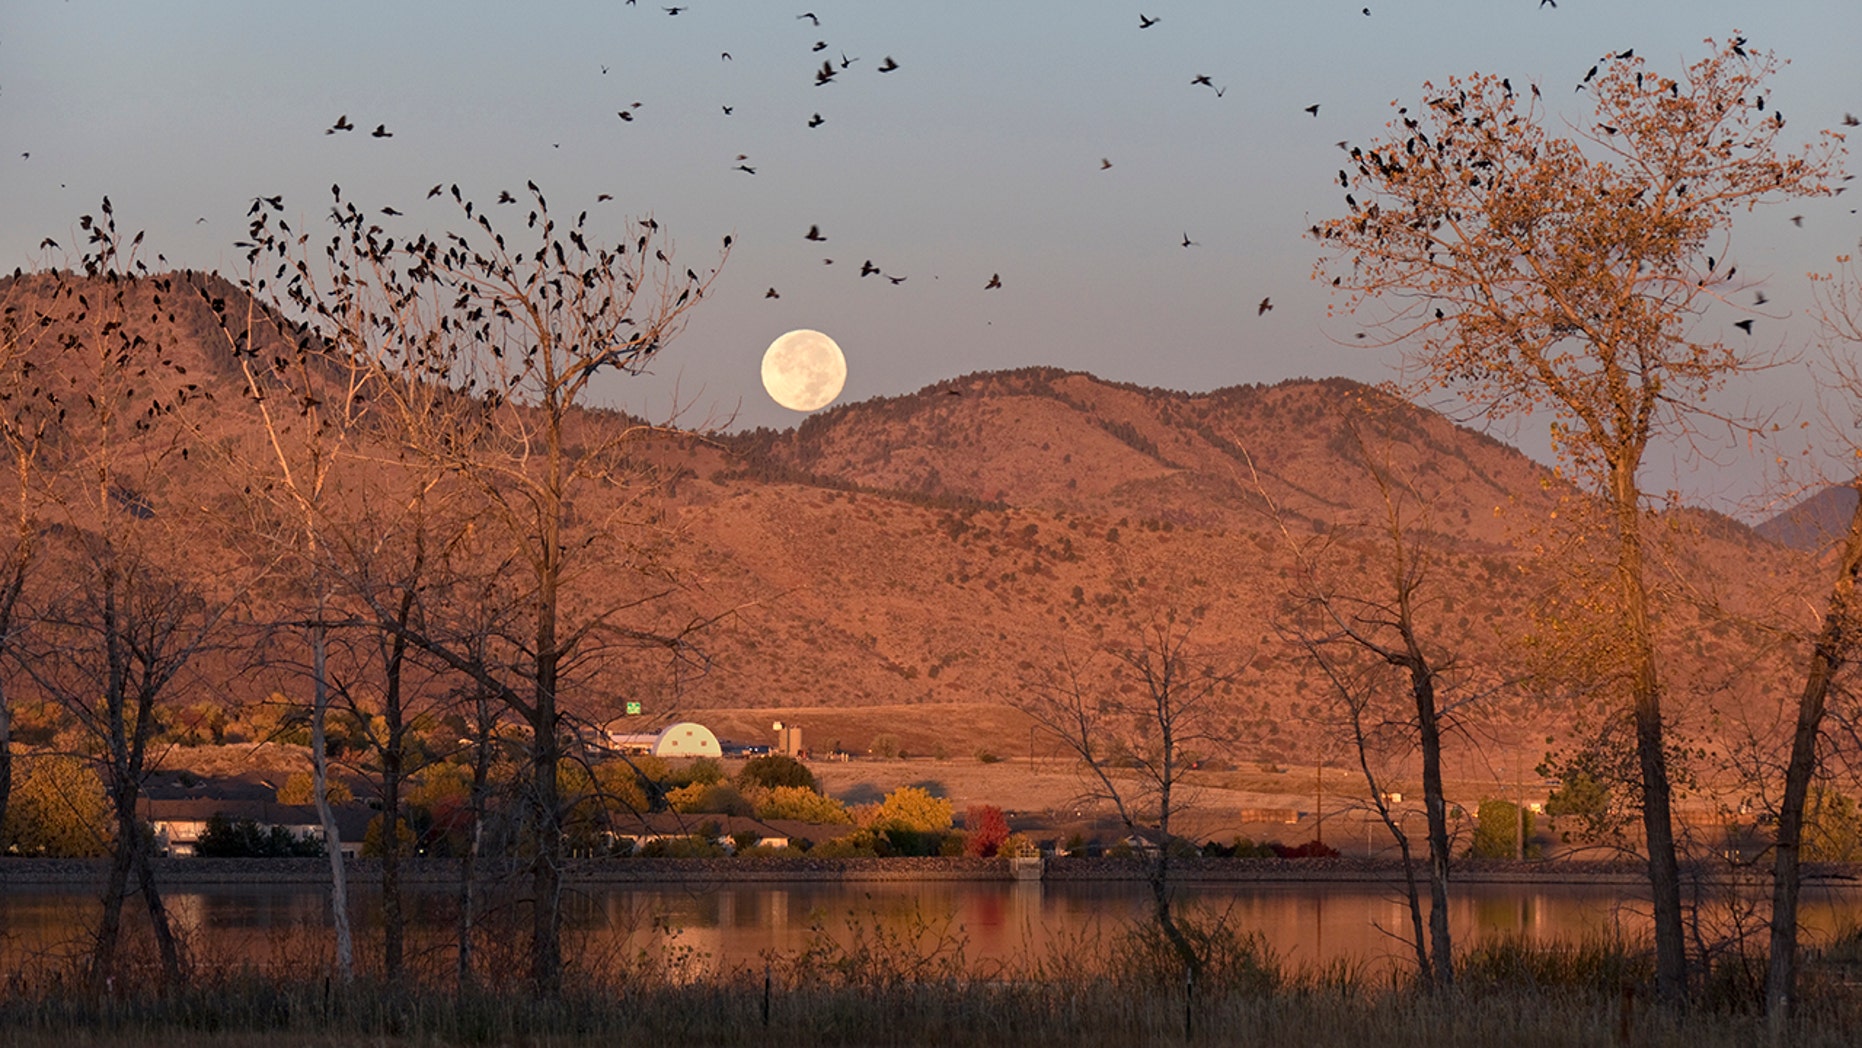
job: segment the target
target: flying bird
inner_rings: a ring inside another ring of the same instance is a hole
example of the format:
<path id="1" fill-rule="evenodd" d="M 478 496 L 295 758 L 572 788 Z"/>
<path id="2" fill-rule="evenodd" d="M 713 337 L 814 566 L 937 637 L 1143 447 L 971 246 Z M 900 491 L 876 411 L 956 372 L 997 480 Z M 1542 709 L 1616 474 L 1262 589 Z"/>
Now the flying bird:
<path id="1" fill-rule="evenodd" d="M 826 122 L 819 112 L 815 112 L 806 124 L 809 128 L 815 128 L 820 126 Z"/>
<path id="2" fill-rule="evenodd" d="M 1557 5 L 1556 0 L 1540 0 L 1539 8 L 1543 9 L 1546 5 L 1556 9 Z"/>
<path id="3" fill-rule="evenodd" d="M 727 51 L 720 52 L 720 57 L 722 61 L 729 61 L 733 60 L 731 53 Z"/>
<path id="4" fill-rule="evenodd" d="M 863 262 L 860 274 L 862 278 L 881 272 L 869 259 Z"/>
<path id="5" fill-rule="evenodd" d="M 825 40 L 819 40 L 811 47 L 811 51 L 817 52 L 825 50 L 828 46 Z"/>
<path id="6" fill-rule="evenodd" d="M 687 7 L 679 6 L 677 7 L 666 7 L 662 9 L 670 16 L 675 16 L 688 9 Z"/>
<path id="7" fill-rule="evenodd" d="M 804 239 L 811 241 L 821 242 L 827 239 L 820 231 L 818 225 L 811 225 Z"/>
<path id="8" fill-rule="evenodd" d="M 991 277 L 985 285 L 985 290 L 1002 288 L 1002 284 L 998 272 Z"/>
<path id="9" fill-rule="evenodd" d="M 1769 300 L 1762 290 L 1755 292 L 1755 305 L 1761 306 L 1766 304 Z"/>
<path id="10" fill-rule="evenodd" d="M 1263 315 L 1267 312 L 1271 311 L 1274 307 L 1271 301 L 1270 297 L 1264 297 L 1259 304 L 1257 308 L 1257 316 Z"/>
<path id="11" fill-rule="evenodd" d="M 888 54 L 876 70 L 881 73 L 888 73 L 901 67 Z"/>
<path id="12" fill-rule="evenodd" d="M 1141 12 L 1139 15 L 1141 29 L 1147 29 L 1155 25 L 1161 21 L 1161 16 L 1155 17 L 1148 17 Z"/>
<path id="13" fill-rule="evenodd" d="M 891 282 L 894 286 L 900 285 L 906 281 L 907 277 L 903 276 L 899 276 L 885 275 L 885 279 Z"/>
<path id="14" fill-rule="evenodd" d="M 325 132 L 326 135 L 333 134 L 340 131 L 345 132 L 350 131 L 354 129 L 354 125 L 348 121 L 346 114 L 339 116 L 338 120 L 329 128 Z"/>
<path id="15" fill-rule="evenodd" d="M 1199 246 L 1199 242 L 1192 241 L 1186 232 L 1182 236 L 1181 247 L 1188 248 L 1194 246 Z"/>
<path id="16" fill-rule="evenodd" d="M 740 163 L 732 169 L 742 171 L 751 175 L 756 175 L 756 169 L 748 164 Z"/>
<path id="17" fill-rule="evenodd" d="M 1100 170 L 1106 170 L 1111 169 L 1113 165 L 1109 158 L 1102 158 Z"/>
<path id="18" fill-rule="evenodd" d="M 765 299 L 779 299 L 780 295 L 776 289 L 771 286 L 765 293 Z"/>
<path id="19" fill-rule="evenodd" d="M 629 122 L 633 121 L 634 117 L 633 113 L 626 110 L 616 112 L 618 117 L 625 122 Z"/>
<path id="20" fill-rule="evenodd" d="M 404 213 L 390 206 L 381 207 L 381 213 L 386 216 L 395 217 L 404 215 Z"/>
<path id="21" fill-rule="evenodd" d="M 606 193 L 601 193 L 596 197 L 597 202 L 605 202 L 613 200 L 612 194 Z M 727 236 L 726 240 L 728 245 L 729 238 Z"/>
<path id="22" fill-rule="evenodd" d="M 816 27 L 820 26 L 820 20 L 816 14 L 812 12 L 806 12 L 796 16 L 798 20 L 809 20 Z"/>
<path id="23" fill-rule="evenodd" d="M 1857 126 L 1862 125 L 1862 121 L 1852 114 L 1845 112 L 1842 122 L 1844 126 Z"/>
<path id="24" fill-rule="evenodd" d="M 837 74 L 831 62 L 824 60 L 821 69 L 816 72 L 816 86 L 822 86 L 830 82 Z"/>
<path id="25" fill-rule="evenodd" d="M 1303 108 L 1307 113 L 1316 118 L 1320 110 L 1321 104 L 1313 104 Z"/>
<path id="26" fill-rule="evenodd" d="M 503 204 L 514 203 L 516 199 L 508 190 L 500 190 L 496 203 Z"/>
<path id="27" fill-rule="evenodd" d="M 1747 335 L 1751 335 L 1754 324 L 1754 319 L 1746 319 L 1734 323 L 1734 326 L 1740 329 Z"/>
<path id="28" fill-rule="evenodd" d="M 734 107 L 727 105 L 721 105 L 721 109 L 726 116 L 732 115 Z"/>
<path id="29" fill-rule="evenodd" d="M 372 137 L 379 138 L 384 138 L 393 137 L 393 133 L 388 131 L 383 123 L 378 125 L 371 134 Z"/>
<path id="30" fill-rule="evenodd" d="M 1193 85 L 1207 86 L 1214 87 L 1210 75 L 1198 75 L 1193 77 L 1190 83 Z"/>
<path id="31" fill-rule="evenodd" d="M 1792 217 L 1791 220 L 1794 226 L 1802 228 L 1804 216 L 1800 214 Z"/>

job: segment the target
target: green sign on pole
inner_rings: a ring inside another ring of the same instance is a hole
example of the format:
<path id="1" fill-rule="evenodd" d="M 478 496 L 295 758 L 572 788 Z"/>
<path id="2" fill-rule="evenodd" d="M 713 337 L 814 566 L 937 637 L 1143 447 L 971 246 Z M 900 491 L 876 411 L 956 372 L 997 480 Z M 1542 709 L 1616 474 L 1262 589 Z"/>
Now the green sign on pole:
<path id="1" fill-rule="evenodd" d="M 625 713 L 628 715 L 639 715 L 642 711 L 642 704 L 638 701 L 628 701 L 625 705 Z"/>

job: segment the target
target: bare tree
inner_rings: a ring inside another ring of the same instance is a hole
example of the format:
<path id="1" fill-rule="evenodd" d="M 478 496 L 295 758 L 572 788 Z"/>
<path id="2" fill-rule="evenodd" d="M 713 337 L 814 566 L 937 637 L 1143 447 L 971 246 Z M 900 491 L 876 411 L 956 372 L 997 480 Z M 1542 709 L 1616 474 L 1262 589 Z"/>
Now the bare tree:
<path id="1" fill-rule="evenodd" d="M 1419 617 L 1431 601 L 1426 592 L 1429 571 L 1439 554 L 1413 519 L 1423 499 L 1393 476 L 1390 463 L 1375 460 L 1355 419 L 1344 424 L 1384 503 L 1373 552 L 1378 567 L 1368 574 L 1355 568 L 1340 570 L 1339 554 L 1351 552 L 1338 531 L 1301 542 L 1295 539 L 1269 497 L 1268 504 L 1299 569 L 1300 589 L 1288 594 L 1289 607 L 1281 625 L 1314 664 L 1341 700 L 1374 810 L 1399 845 L 1419 971 L 1426 984 L 1446 990 L 1453 982 L 1453 954 L 1448 912 L 1451 855 L 1442 772 L 1442 742 L 1446 714 L 1437 696 L 1438 684 L 1453 662 L 1444 645 L 1423 635 Z M 1408 836 L 1389 804 L 1371 760 L 1377 737 L 1388 733 L 1388 722 L 1379 710 L 1387 693 L 1398 688 L 1407 691 L 1411 707 L 1400 723 L 1401 734 L 1419 747 L 1427 832 L 1430 902 L 1426 940 Z M 1391 670 L 1401 675 L 1401 684 L 1388 678 Z"/>
<path id="2" fill-rule="evenodd" d="M 1345 293 L 1348 309 L 1383 305 L 1382 327 L 1391 341 L 1415 339 L 1422 386 L 1460 389 L 1495 416 L 1540 407 L 1554 413 L 1553 437 L 1567 464 L 1609 505 L 1619 630 L 1625 641 L 1617 674 L 1636 723 L 1643 820 L 1654 912 L 1658 995 L 1671 1003 L 1685 999 L 1688 971 L 1663 724 L 1663 691 L 1645 558 L 1643 461 L 1653 440 L 1688 434 L 1711 392 L 1748 365 L 1730 347 L 1701 333 L 1700 314 L 1740 284 L 1728 253 L 1732 216 L 1763 201 L 1827 194 L 1841 154 L 1840 135 L 1792 153 L 1778 144 L 1785 120 L 1766 103 L 1776 60 L 1735 38 L 1676 78 L 1653 72 L 1631 51 L 1605 56 L 1582 84 L 1595 105 L 1595 120 L 1571 138 L 1554 134 L 1536 85 L 1524 96 L 1505 78 L 1482 74 L 1426 86 L 1419 111 L 1400 108 L 1386 135 L 1352 152 L 1346 215 L 1313 227 L 1328 252 L 1316 273 Z"/>
<path id="3" fill-rule="evenodd" d="M 25 351 L 32 338 L 22 281 L 16 278 L 0 282 L 0 409 L 0 442 L 4 442 L 8 467 L 0 491 L 7 491 L 11 521 L 6 547 L 0 553 L 0 824 L 4 824 L 13 784 L 11 701 L 7 684 L 17 643 L 17 631 L 23 627 L 21 599 L 38 554 L 40 522 L 34 496 L 34 475 L 39 449 L 59 410 L 56 404 L 48 401 L 31 379 L 34 368 Z"/>
<path id="4" fill-rule="evenodd" d="M 1145 628 L 1133 646 L 1107 645 L 1080 662 L 1068 653 L 1025 693 L 1020 706 L 1083 764 L 1091 797 L 1111 804 L 1127 833 L 1141 841 L 1154 919 L 1182 963 L 1191 988 L 1199 983 L 1204 960 L 1173 914 L 1170 877 L 1176 841 L 1171 826 L 1185 806 L 1185 779 L 1199 748 L 1212 742 L 1210 725 L 1213 701 L 1233 676 L 1190 646 L 1194 623 L 1168 615 Z"/>
<path id="5" fill-rule="evenodd" d="M 116 972 L 124 906 L 132 876 L 147 905 L 164 973 L 171 981 L 180 977 L 184 960 L 150 864 L 152 843 L 137 810 L 151 745 L 167 702 L 189 667 L 210 647 L 228 610 L 241 598 L 244 579 L 198 565 L 202 528 L 213 524 L 190 500 L 169 495 L 185 484 L 189 428 L 182 419 L 203 399 L 166 355 L 172 332 L 165 324 L 164 299 L 177 293 L 168 279 L 150 277 L 134 255 L 141 234 L 126 243 L 117 235 L 110 202 L 105 198 L 100 217 L 82 216 L 91 240 L 79 272 L 55 271 L 45 277 L 49 300 L 35 310 L 32 340 L 25 348 L 45 370 L 40 394 L 55 410 L 59 439 L 44 446 L 29 477 L 42 492 L 57 527 L 54 584 L 38 588 L 32 609 L 31 647 L 21 660 L 35 688 L 64 707 L 90 739 L 117 822 L 102 916 L 92 956 L 91 978 L 102 981 Z"/>
<path id="6" fill-rule="evenodd" d="M 510 631 L 487 637 L 451 609 L 434 604 L 404 625 L 381 594 L 355 590 L 380 628 L 398 633 L 518 715 L 529 728 L 531 980 L 538 994 L 556 994 L 561 983 L 562 801 L 556 778 L 565 747 L 561 693 L 572 677 L 625 647 L 641 644 L 676 650 L 688 624 L 642 623 L 643 611 L 676 589 L 655 567 L 653 516 L 641 500 L 651 487 L 649 469 L 630 449 L 655 427 L 590 409 L 595 380 L 605 372 L 638 373 L 670 342 L 715 276 L 675 267 L 669 242 L 651 218 L 611 247 L 591 243 L 586 211 L 565 227 L 552 218 L 542 193 L 533 185 L 520 249 L 454 187 L 451 192 L 467 223 L 440 238 L 396 239 L 338 193 L 332 213 L 336 229 L 320 266 L 298 255 L 298 241 L 285 224 L 254 224 L 252 258 L 255 268 L 279 267 L 284 309 L 307 320 L 306 333 L 386 377 L 374 393 L 374 418 L 406 459 L 440 471 L 484 507 L 478 544 L 509 569 L 493 592 L 510 614 L 499 624 Z M 593 538 L 571 542 L 571 528 Z"/>

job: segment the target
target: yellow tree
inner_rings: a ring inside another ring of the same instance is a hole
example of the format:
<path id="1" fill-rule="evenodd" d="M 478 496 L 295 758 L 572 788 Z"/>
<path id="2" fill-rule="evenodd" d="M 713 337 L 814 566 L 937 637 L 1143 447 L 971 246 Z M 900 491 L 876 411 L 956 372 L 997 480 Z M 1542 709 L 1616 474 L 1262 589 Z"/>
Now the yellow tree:
<path id="1" fill-rule="evenodd" d="M 1425 85 L 1419 109 L 1400 107 L 1382 135 L 1350 152 L 1353 170 L 1340 172 L 1348 213 L 1312 227 L 1325 249 L 1315 274 L 1339 290 L 1345 310 L 1364 312 L 1390 342 L 1411 344 L 1420 386 L 1457 389 L 1495 417 L 1539 409 L 1553 415 L 1552 437 L 1566 465 L 1607 505 L 1613 564 L 1610 583 L 1621 643 L 1606 657 L 1633 715 L 1655 925 L 1658 995 L 1676 1002 L 1686 993 L 1687 963 L 1668 771 L 1663 745 L 1663 696 L 1645 551 L 1642 465 L 1652 442 L 1685 435 L 1715 389 L 1750 364 L 1717 338 L 1702 315 L 1739 285 L 1729 251 L 1734 216 L 1765 201 L 1828 194 L 1842 156 L 1841 136 L 1827 131 L 1794 152 L 1780 142 L 1787 121 L 1770 102 L 1768 83 L 1779 62 L 1736 37 L 1674 78 L 1651 71 L 1631 50 L 1605 56 L 1583 78 L 1595 116 L 1561 133 L 1535 84 L 1520 92 L 1504 77 L 1482 74 Z"/>

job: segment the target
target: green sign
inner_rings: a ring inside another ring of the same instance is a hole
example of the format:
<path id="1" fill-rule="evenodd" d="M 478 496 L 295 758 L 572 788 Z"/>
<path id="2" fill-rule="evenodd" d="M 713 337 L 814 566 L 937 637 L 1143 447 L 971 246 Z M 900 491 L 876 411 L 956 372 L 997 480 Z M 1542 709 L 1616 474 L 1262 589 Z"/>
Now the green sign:
<path id="1" fill-rule="evenodd" d="M 642 711 L 642 704 L 638 701 L 628 701 L 625 705 L 625 713 L 628 715 L 639 715 Z"/>

